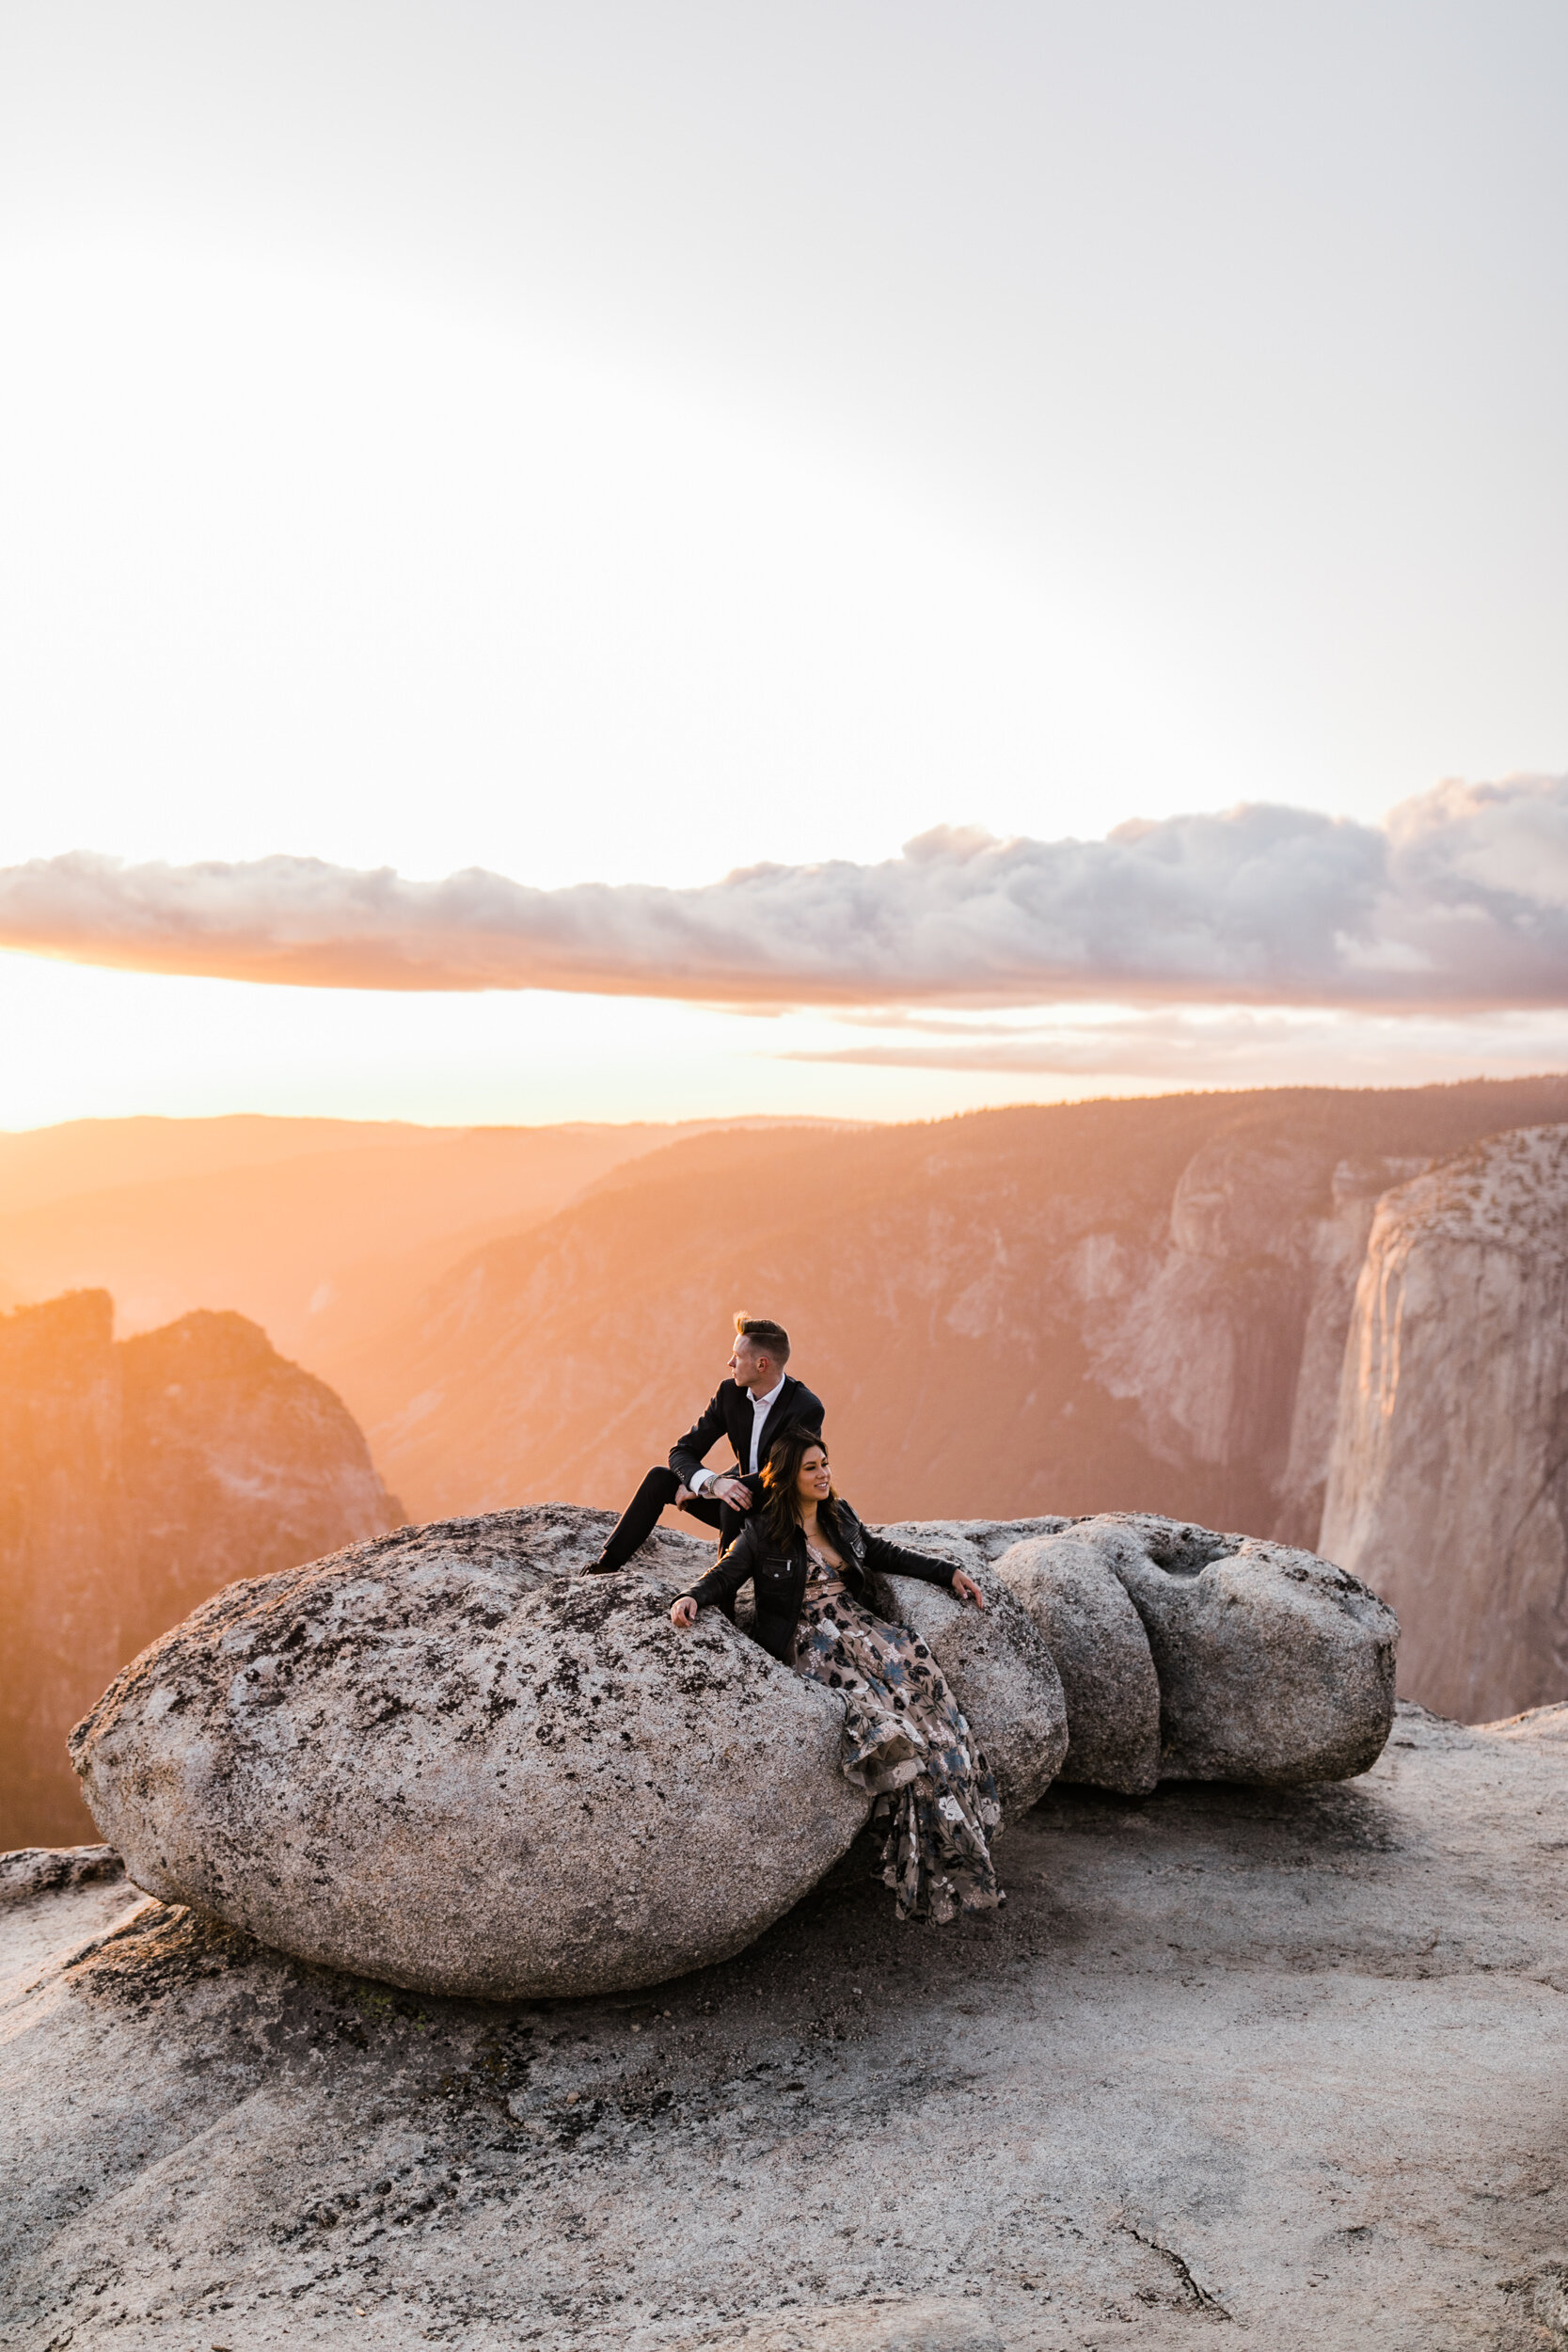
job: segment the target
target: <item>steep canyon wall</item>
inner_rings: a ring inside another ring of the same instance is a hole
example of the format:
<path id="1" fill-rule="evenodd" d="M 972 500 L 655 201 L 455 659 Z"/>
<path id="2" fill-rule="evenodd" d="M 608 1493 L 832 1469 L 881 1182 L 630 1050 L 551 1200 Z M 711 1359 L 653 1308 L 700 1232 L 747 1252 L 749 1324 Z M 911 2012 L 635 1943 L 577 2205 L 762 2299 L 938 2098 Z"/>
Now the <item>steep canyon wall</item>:
<path id="1" fill-rule="evenodd" d="M 1371 1573 L 1402 1619 L 1401 1687 L 1438 1711 L 1476 1722 L 1561 1698 L 1568 1690 L 1568 1128 L 1507 1133 L 1456 1155 L 1381 1200 L 1359 1277 L 1344 1364 L 1322 1534 L 1324 1549 L 1352 1572 Z"/>
<path id="2" fill-rule="evenodd" d="M 206 1597 L 232 1581 L 295 1565 L 396 1524 L 403 1513 L 375 1472 L 359 1429 L 330 1389 L 276 1354 L 261 1330 L 236 1314 L 196 1312 L 164 1328 L 116 1343 L 109 1295 L 87 1291 L 0 1317 L 0 1847 L 94 1837 L 66 1752 L 65 1735 L 124 1662 Z"/>

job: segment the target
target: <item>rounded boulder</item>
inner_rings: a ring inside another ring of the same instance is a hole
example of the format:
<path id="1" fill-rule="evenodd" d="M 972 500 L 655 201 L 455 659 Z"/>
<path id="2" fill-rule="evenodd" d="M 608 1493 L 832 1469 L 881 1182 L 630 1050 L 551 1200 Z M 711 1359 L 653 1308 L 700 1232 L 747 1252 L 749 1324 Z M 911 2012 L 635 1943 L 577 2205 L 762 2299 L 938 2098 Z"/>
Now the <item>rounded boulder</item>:
<path id="1" fill-rule="evenodd" d="M 1100 1550 L 1069 1532 L 1017 1543 L 997 1558 L 994 1573 L 1023 1606 L 1044 1639 L 1060 1677 L 1065 1697 L 1069 1742 L 1060 1775 L 1065 1781 L 1099 1786 L 1130 1795 L 1148 1794 L 1158 1783 L 1161 1764 L 1161 1696 L 1149 1640 L 1127 1590 Z"/>
<path id="2" fill-rule="evenodd" d="M 299 1958 L 416 1990 L 492 1999 L 588 1994 L 643 1986 L 733 1956 L 794 1903 L 847 1851 L 869 1807 L 838 1769 L 843 1709 L 825 1691 L 782 1667 L 714 1611 L 684 1634 L 668 1622 L 671 1597 L 712 1558 L 708 1546 L 661 1534 L 625 1572 L 588 1579 L 569 1572 L 603 1537 L 599 1515 L 548 1506 L 398 1532 L 297 1569 L 227 1588 L 132 1662 L 71 1736 L 72 1754 L 92 1815 L 138 1886 L 227 1921 Z"/>
<path id="3" fill-rule="evenodd" d="M 1140 1515 L 1107 1515 L 1075 1526 L 1074 1538 L 1101 1554 L 1123 1584 L 1148 1633 L 1162 1697 L 1162 1778 L 1223 1779 L 1285 1786 L 1352 1777 L 1370 1769 L 1392 1728 L 1398 1622 L 1392 1611 L 1360 1581 L 1323 1558 L 1286 1546 Z"/>

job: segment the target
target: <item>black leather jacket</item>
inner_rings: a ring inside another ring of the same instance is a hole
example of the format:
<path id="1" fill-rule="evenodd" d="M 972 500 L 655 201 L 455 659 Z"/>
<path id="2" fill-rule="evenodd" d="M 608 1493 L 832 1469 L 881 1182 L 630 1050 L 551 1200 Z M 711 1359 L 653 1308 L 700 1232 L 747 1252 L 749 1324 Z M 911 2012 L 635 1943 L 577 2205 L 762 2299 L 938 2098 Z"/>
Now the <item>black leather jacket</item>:
<path id="1" fill-rule="evenodd" d="M 782 1662 L 790 1663 L 809 1571 L 803 1532 L 797 1527 L 787 1547 L 782 1547 L 766 1529 L 759 1507 L 715 1565 L 688 1594 L 702 1607 L 718 1606 L 730 1609 L 736 1592 L 748 1579 L 753 1581 L 756 1606 L 753 1638 Z M 849 1505 L 836 1497 L 832 1506 L 838 1538 L 833 1547 L 843 1560 L 843 1581 L 853 1598 L 867 1602 L 871 1574 L 903 1575 L 948 1588 L 959 1564 L 907 1549 L 865 1527 Z"/>

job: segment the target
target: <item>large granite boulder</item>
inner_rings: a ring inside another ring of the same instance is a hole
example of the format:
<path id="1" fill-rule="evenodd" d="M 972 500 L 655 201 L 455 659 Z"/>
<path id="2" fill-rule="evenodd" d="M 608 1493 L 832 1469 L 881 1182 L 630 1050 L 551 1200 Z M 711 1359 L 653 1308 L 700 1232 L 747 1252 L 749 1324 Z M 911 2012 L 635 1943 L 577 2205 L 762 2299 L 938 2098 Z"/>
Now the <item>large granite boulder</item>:
<path id="1" fill-rule="evenodd" d="M 622 1574 L 588 1580 L 569 1573 L 603 1541 L 605 1516 L 548 1506 L 404 1531 L 217 1595 L 133 1661 L 71 1736 L 71 1751 L 92 1815 L 141 1888 L 211 1915 L 301 1958 L 422 1991 L 495 1998 L 594 1994 L 648 1984 L 734 1955 L 795 1901 L 847 1851 L 869 1804 L 838 1770 L 842 1710 L 829 1693 L 781 1666 L 714 1611 L 685 1634 L 668 1623 L 670 1601 L 712 1555 L 691 1538 L 663 1534 Z"/>
<path id="2" fill-rule="evenodd" d="M 1083 1541 L 1071 1531 L 1027 1538 L 1000 1554 L 994 1574 L 1023 1606 L 1045 1641 L 1060 1677 L 1065 1697 L 1069 1741 L 1060 1777 L 1135 1795 L 1149 1793 L 1159 1781 L 1161 1765 L 1161 1693 L 1148 1634 L 1126 1588 L 1099 1546 Z"/>
<path id="3" fill-rule="evenodd" d="M 984 1536 L 995 1523 L 924 1521 L 889 1526 L 880 1531 L 902 1545 L 957 1561 L 977 1582 L 988 1603 L 984 1613 L 956 1600 L 946 1590 L 909 1577 L 881 1578 L 878 1604 L 891 1620 L 902 1624 L 927 1644 L 960 1702 L 964 1714 L 996 1777 L 1005 1813 L 1022 1812 L 1037 1803 L 1060 1772 L 1069 1739 L 1068 1712 L 1060 1677 L 1049 1646 L 1025 1608 L 991 1566 Z"/>
<path id="4" fill-rule="evenodd" d="M 1398 1622 L 1392 1611 L 1353 1575 L 1314 1555 L 1281 1545 L 1140 1515 L 1104 1515 L 1075 1525 L 1074 1540 L 1099 1553 L 1122 1582 L 1147 1631 L 1161 1694 L 1161 1777 L 1294 1785 L 1353 1776 L 1368 1770 L 1381 1753 L 1392 1726 Z"/>

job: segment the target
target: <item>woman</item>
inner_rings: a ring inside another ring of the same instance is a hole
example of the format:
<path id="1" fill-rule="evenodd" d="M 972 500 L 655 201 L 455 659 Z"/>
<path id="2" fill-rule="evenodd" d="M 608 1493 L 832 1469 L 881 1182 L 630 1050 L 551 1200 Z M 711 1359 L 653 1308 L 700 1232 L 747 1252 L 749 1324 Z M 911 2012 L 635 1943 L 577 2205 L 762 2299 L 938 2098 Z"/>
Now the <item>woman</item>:
<path id="1" fill-rule="evenodd" d="M 826 1447 L 815 1433 L 796 1427 L 775 1441 L 762 1474 L 763 1502 L 712 1570 L 672 1606 L 672 1623 L 689 1629 L 703 1608 L 730 1600 L 749 1578 L 755 1593 L 754 1638 L 775 1657 L 840 1694 L 847 1707 L 841 1766 L 847 1777 L 878 1797 L 874 1818 L 887 1822 L 880 1876 L 895 1891 L 897 1916 L 949 1920 L 957 1911 L 992 1908 L 1002 1900 L 989 1850 L 1002 1820 L 994 1778 L 927 1646 L 903 1628 L 881 1620 L 867 1606 L 870 1573 L 905 1575 L 945 1586 L 962 1602 L 984 1609 L 983 1596 L 974 1581 L 951 1563 L 905 1549 L 867 1529 L 832 1487 Z"/>

